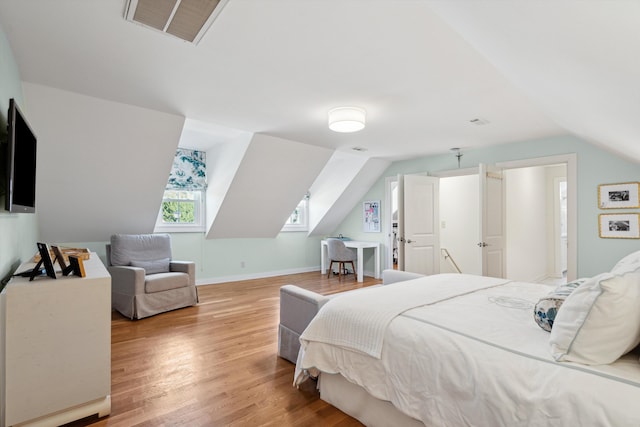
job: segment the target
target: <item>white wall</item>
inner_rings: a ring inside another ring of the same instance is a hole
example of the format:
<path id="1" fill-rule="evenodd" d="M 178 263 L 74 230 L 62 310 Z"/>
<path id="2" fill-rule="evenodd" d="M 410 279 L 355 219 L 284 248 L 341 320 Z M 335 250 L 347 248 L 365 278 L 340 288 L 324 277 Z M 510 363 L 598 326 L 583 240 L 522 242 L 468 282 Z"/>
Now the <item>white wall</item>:
<path id="1" fill-rule="evenodd" d="M 467 176 L 446 177 L 440 179 L 440 238 L 441 248 L 446 248 L 462 272 L 468 274 L 482 274 L 481 251 L 477 245 L 480 236 L 479 213 L 479 186 L 478 175 L 465 175 Z M 441 256 L 441 273 L 456 272 L 450 263 Z"/>
<path id="2" fill-rule="evenodd" d="M 11 214 L 4 210 L 5 199 L 3 194 L 0 198 L 0 280 L 13 273 L 20 263 L 26 261 L 37 252 L 36 242 L 38 238 L 37 214 Z M 19 104 L 28 121 L 30 121 L 31 115 L 30 105 L 24 103 L 19 71 L 12 52 L 4 33 L 0 26 L 0 141 L 6 142 L 6 132 L 7 114 L 10 98 L 15 98 Z M 40 211 L 40 207 L 38 198 L 41 194 L 37 194 L 36 210 Z M 5 166 L 3 163 L 0 167 L 1 174 L 5 174 Z M 38 155 L 38 161 L 42 161 L 42 157 Z"/>

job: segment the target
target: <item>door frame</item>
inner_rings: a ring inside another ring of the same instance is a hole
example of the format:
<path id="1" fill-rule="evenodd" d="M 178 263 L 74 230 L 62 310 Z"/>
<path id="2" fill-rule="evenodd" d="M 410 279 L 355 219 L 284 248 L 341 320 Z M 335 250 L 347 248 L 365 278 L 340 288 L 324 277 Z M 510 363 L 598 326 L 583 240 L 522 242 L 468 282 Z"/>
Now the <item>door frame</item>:
<path id="1" fill-rule="evenodd" d="M 494 165 L 504 169 L 511 169 L 560 164 L 566 164 L 567 170 L 567 240 L 568 244 L 567 253 L 567 281 L 577 279 L 577 164 L 577 155 L 573 153 L 509 161 L 497 162 Z M 387 210 L 386 220 L 388 233 L 388 241 L 385 259 L 386 268 L 393 268 L 392 259 L 392 239 L 391 200 L 391 182 L 397 181 L 397 176 L 390 176 L 385 178 L 385 194 Z M 429 175 L 441 177 L 473 174 L 478 172 L 478 167 L 461 169 L 452 169 L 429 173 Z"/>
<path id="2" fill-rule="evenodd" d="M 568 245 L 567 252 L 567 282 L 577 279 L 577 156 L 574 152 L 570 154 L 558 155 L 526 159 L 510 161 L 500 162 L 495 163 L 496 166 L 505 170 L 541 166 L 549 166 L 559 164 L 566 164 L 567 196 L 567 241 Z"/>

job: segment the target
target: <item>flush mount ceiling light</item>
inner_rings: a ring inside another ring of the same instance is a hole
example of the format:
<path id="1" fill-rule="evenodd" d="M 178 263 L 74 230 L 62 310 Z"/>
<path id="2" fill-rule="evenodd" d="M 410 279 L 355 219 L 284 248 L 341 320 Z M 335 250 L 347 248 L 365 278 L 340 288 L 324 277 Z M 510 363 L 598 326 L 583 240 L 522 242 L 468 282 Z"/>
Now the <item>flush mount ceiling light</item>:
<path id="1" fill-rule="evenodd" d="M 229 0 L 127 0 L 125 11 L 125 20 L 138 23 L 195 44 L 199 42 Z"/>
<path id="2" fill-rule="evenodd" d="M 344 133 L 360 131 L 365 127 L 365 122 L 366 114 L 365 110 L 357 107 L 339 107 L 333 109 L 328 112 L 328 124 L 330 129 L 336 132 L 342 132 Z"/>

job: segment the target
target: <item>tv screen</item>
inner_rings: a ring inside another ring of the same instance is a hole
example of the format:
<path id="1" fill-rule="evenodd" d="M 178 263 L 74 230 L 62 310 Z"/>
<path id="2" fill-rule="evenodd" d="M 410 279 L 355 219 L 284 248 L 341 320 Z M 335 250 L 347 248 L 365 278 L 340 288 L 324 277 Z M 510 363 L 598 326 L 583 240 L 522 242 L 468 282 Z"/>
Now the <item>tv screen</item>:
<path id="1" fill-rule="evenodd" d="M 10 212 L 23 213 L 35 213 L 36 183 L 36 151 L 37 141 L 36 137 L 14 99 L 10 99 L 7 120 L 8 139 L 7 156 L 7 185 L 5 209 Z"/>

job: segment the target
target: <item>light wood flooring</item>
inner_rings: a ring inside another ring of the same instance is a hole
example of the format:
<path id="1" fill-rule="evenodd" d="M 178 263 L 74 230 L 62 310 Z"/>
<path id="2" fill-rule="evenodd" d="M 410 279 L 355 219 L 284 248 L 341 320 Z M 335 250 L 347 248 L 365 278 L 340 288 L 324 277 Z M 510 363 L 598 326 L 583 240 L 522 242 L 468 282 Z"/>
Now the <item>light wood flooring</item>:
<path id="1" fill-rule="evenodd" d="M 308 273 L 198 287 L 200 302 L 197 306 L 178 310 L 131 322 L 114 311 L 112 318 L 112 411 L 110 416 L 100 419 L 95 416 L 71 423 L 67 426 L 149 426 L 362 426 L 359 422 L 319 399 L 314 383 L 309 380 L 300 391 L 292 386 L 294 365 L 277 356 L 277 328 L 279 316 L 279 287 L 285 284 L 294 284 L 324 294 L 328 294 L 380 283 L 371 277 L 365 277 L 365 282 L 357 283 L 353 275 L 328 278 L 318 272 Z"/>

